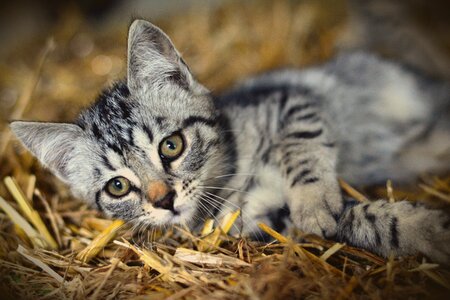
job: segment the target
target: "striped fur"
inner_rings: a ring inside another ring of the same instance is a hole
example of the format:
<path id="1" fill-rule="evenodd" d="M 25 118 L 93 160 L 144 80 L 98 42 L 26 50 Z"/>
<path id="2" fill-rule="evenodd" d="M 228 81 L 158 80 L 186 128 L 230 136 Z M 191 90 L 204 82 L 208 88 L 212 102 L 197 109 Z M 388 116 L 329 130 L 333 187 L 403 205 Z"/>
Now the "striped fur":
<path id="1" fill-rule="evenodd" d="M 76 195 L 90 202 L 107 215 L 143 225 L 156 226 L 183 223 L 193 226 L 206 217 L 217 217 L 238 208 L 242 210 L 241 225 L 234 230 L 260 238 L 256 223 L 264 222 L 281 231 L 295 226 L 307 232 L 359 246 L 383 255 L 405 255 L 421 252 L 438 261 L 449 262 L 450 249 L 449 217 L 442 212 L 406 202 L 389 203 L 384 200 L 361 204 L 344 202 L 337 181 L 339 176 L 355 184 L 381 182 L 389 177 L 402 182 L 412 179 L 417 172 L 430 171 L 437 172 L 448 166 L 450 139 L 448 109 L 450 90 L 446 85 L 430 81 L 403 67 L 363 53 L 353 53 L 341 56 L 326 65 L 300 71 L 288 70 L 273 72 L 250 79 L 224 95 L 215 98 L 195 80 L 168 37 L 158 28 L 145 21 L 136 21 L 130 26 L 127 82 L 118 83 L 103 93 L 92 107 L 82 113 L 75 124 L 50 124 L 18 121 L 11 124 L 12 129 L 30 151 L 68 185 Z M 150 181 L 164 181 L 176 192 L 173 209 L 154 207 L 148 200 L 146 194 Z M 180 157 L 170 162 L 162 159 L 158 149 L 162 140 L 175 132 L 182 134 L 186 147 Z M 117 176 L 126 177 L 130 182 L 130 193 L 119 199 L 109 196 L 105 191 L 106 182 Z"/>

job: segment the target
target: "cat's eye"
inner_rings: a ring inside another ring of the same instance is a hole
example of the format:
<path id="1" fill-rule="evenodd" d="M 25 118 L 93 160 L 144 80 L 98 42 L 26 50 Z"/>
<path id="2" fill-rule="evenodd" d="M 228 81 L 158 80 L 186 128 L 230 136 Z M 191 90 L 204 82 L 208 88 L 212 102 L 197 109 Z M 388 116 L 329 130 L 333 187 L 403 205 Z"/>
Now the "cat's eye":
<path id="1" fill-rule="evenodd" d="M 107 193 L 114 197 L 120 197 L 124 196 L 130 192 L 130 184 L 129 180 L 124 177 L 119 176 L 121 177 L 116 177 L 108 181 L 106 188 Z"/>
<path id="2" fill-rule="evenodd" d="M 162 141 L 159 146 L 159 152 L 160 156 L 164 159 L 173 160 L 179 157 L 183 151 L 184 149 L 184 142 L 182 136 L 178 133 L 176 133 L 169 136 L 162 140 Z"/>

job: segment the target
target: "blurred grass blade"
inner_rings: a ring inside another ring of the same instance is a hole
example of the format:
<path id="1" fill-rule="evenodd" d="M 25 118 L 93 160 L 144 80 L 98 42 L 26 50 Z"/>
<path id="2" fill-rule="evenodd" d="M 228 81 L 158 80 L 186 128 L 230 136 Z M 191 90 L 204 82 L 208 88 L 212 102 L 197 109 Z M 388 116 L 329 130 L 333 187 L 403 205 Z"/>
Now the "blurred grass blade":
<path id="1" fill-rule="evenodd" d="M 124 224 L 124 220 L 116 220 L 108 227 L 96 237 L 92 241 L 85 249 L 78 253 L 76 257 L 77 259 L 86 263 L 90 261 L 92 258 L 96 257 L 99 252 L 115 237 L 117 232 Z"/>
<path id="2" fill-rule="evenodd" d="M 212 219 L 207 219 L 205 222 L 201 232 L 201 236 L 205 236 L 213 232 L 214 228 L 213 229 L 214 224 L 214 220 Z"/>
<path id="3" fill-rule="evenodd" d="M 7 201 L 0 197 L 0 206 L 3 210 L 9 217 L 14 224 L 18 226 L 24 231 L 35 247 L 44 248 L 48 245 L 40 234 L 21 216 L 11 205 L 7 203 Z"/>
<path id="4" fill-rule="evenodd" d="M 234 224 L 236 220 L 239 216 L 240 214 L 240 210 L 238 210 L 236 211 L 228 214 L 222 219 L 221 224 L 220 226 L 223 233 L 226 234 L 228 233 L 231 228 Z"/>
<path id="5" fill-rule="evenodd" d="M 344 247 L 344 244 L 336 243 L 335 244 L 323 253 L 320 257 L 321 260 L 325 261 L 330 257 L 337 252 L 342 248 Z"/>
<path id="6" fill-rule="evenodd" d="M 276 239 L 281 243 L 284 243 L 290 246 L 295 253 L 302 259 L 310 259 L 313 263 L 318 264 L 324 267 L 331 272 L 337 275 L 345 277 L 347 276 L 340 270 L 334 267 L 318 257 L 308 251 L 304 250 L 301 246 L 295 243 L 290 239 L 284 236 L 263 223 L 259 223 L 258 226 L 265 232 Z"/>
<path id="7" fill-rule="evenodd" d="M 193 263 L 218 267 L 226 265 L 237 267 L 247 267 L 251 265 L 237 258 L 230 256 L 211 254 L 197 251 L 190 249 L 180 247 L 176 249 L 174 256 L 175 257 L 183 261 Z"/>
<path id="8" fill-rule="evenodd" d="M 263 223 L 260 223 L 259 222 L 258 227 L 271 236 L 277 240 L 281 243 L 288 243 L 289 241 L 289 239 L 284 236 Z"/>
<path id="9" fill-rule="evenodd" d="M 28 252 L 25 248 L 20 245 L 19 244 L 17 251 L 19 253 L 33 263 L 39 267 L 61 284 L 64 280 L 63 277 L 62 277 L 42 261 L 34 257 L 27 253 Z"/>
<path id="10" fill-rule="evenodd" d="M 132 250 L 134 252 L 135 252 L 144 263 L 151 268 L 159 272 L 164 280 L 170 280 L 168 276 L 171 270 L 171 267 L 166 265 L 165 263 L 159 256 L 152 252 L 144 249 L 141 249 L 131 244 L 127 240 L 123 240 L 123 242 L 115 241 L 114 243 Z"/>
<path id="11" fill-rule="evenodd" d="M 219 226 L 210 234 L 203 238 L 198 245 L 198 249 L 201 251 L 209 251 L 215 248 L 220 246 L 221 242 L 222 242 L 220 238 L 221 234 L 227 234 L 236 221 L 240 214 L 240 210 L 226 214 L 221 221 Z M 208 219 L 205 223 L 202 233 L 209 229 L 213 225 Z"/>
<path id="12" fill-rule="evenodd" d="M 46 241 L 49 248 L 53 249 L 57 249 L 58 245 L 48 230 L 46 226 L 40 216 L 38 212 L 32 207 L 30 203 L 26 198 L 24 194 L 14 179 L 10 177 L 5 177 L 4 182 L 8 190 L 19 205 L 22 211 L 28 219 L 34 226 Z"/>
<path id="13" fill-rule="evenodd" d="M 349 195 L 359 202 L 364 202 L 362 203 L 369 202 L 368 198 L 361 193 L 355 189 L 350 185 L 348 183 L 341 179 L 338 179 L 340 187 Z"/>

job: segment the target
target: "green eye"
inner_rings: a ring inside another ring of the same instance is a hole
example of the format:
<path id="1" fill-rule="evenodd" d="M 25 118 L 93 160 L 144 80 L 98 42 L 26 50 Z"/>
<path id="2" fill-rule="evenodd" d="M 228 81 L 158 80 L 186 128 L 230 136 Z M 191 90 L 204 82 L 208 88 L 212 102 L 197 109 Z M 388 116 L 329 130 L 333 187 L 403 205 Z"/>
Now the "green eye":
<path id="1" fill-rule="evenodd" d="M 176 133 L 162 140 L 159 147 L 159 153 L 162 158 L 166 159 L 173 160 L 179 157 L 181 154 L 184 148 L 184 144 L 182 136 L 178 133 Z"/>
<path id="2" fill-rule="evenodd" d="M 116 197 L 120 197 L 124 196 L 130 192 L 130 184 L 129 180 L 124 177 L 116 177 L 107 182 L 106 189 L 106 190 L 111 196 Z"/>

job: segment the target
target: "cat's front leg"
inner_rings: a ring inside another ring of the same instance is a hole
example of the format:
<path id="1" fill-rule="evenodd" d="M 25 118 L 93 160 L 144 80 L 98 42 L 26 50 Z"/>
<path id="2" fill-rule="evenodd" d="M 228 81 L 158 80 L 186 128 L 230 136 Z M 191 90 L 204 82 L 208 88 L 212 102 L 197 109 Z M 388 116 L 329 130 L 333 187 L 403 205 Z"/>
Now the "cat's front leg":
<path id="1" fill-rule="evenodd" d="M 300 111 L 289 116 L 287 124 L 283 129 L 282 140 L 278 149 L 281 170 L 284 175 L 289 207 L 291 212 L 291 218 L 295 226 L 306 233 L 313 233 L 327 238 L 335 236 L 337 223 L 343 209 L 343 202 L 337 179 L 336 168 L 337 152 L 334 145 L 327 137 L 327 130 L 324 123 L 319 119 L 315 113 L 310 108 L 307 112 Z M 294 120 L 289 122 L 289 118 Z"/>
<path id="2" fill-rule="evenodd" d="M 341 213 L 343 208 L 343 204 L 341 195 L 335 172 L 333 158 L 327 149 L 321 149 L 318 145 L 299 144 L 297 148 L 299 155 L 291 156 L 288 151 L 284 151 L 285 158 L 282 165 L 286 180 L 285 182 L 287 190 L 288 203 L 291 213 L 291 218 L 296 227 L 307 233 L 313 233 L 325 237 L 333 237 L 336 233 L 337 222 Z"/>

